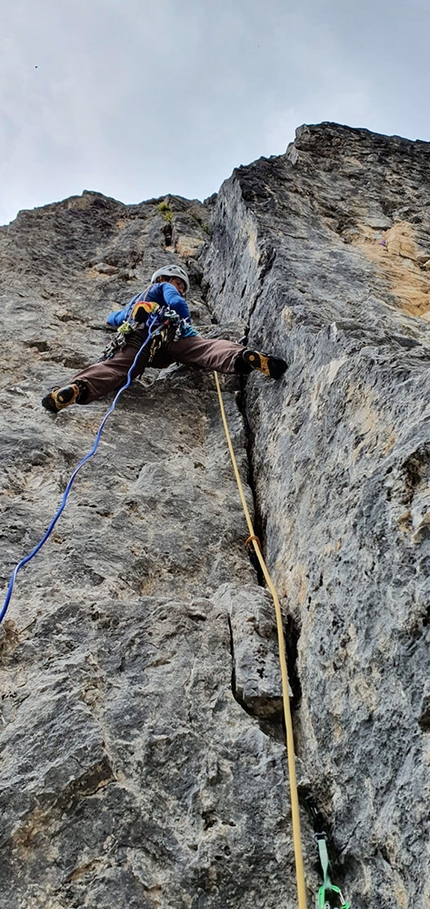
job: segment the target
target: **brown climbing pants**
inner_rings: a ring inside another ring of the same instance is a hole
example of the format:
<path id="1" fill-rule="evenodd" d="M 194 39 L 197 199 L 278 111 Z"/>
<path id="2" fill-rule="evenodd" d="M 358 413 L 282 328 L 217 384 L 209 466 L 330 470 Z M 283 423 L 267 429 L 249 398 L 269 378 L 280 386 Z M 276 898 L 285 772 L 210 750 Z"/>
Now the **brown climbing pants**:
<path id="1" fill-rule="evenodd" d="M 244 348 L 235 342 L 219 339 L 206 339 L 197 336 L 175 340 L 156 353 L 150 365 L 157 368 L 164 368 L 175 362 L 212 371 L 229 374 L 235 372 L 234 362 Z M 84 403 L 89 403 L 118 389 L 125 384 L 128 373 L 139 348 L 134 337 L 133 342 L 129 342 L 110 359 L 91 365 L 74 377 L 73 381 L 79 380 L 85 382 L 89 392 Z M 131 377 L 136 378 L 142 374 L 147 364 L 147 351 L 144 347 Z"/>

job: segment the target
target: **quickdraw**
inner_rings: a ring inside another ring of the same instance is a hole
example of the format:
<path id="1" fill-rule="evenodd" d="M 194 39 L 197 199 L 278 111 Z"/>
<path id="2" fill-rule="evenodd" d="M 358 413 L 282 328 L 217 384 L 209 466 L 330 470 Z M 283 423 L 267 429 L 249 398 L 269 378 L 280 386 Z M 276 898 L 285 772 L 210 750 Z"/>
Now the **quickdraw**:
<path id="1" fill-rule="evenodd" d="M 315 838 L 317 842 L 319 854 L 319 858 L 323 874 L 323 883 L 318 892 L 316 905 L 317 909 L 350 909 L 350 903 L 345 901 L 340 888 L 331 883 L 329 875 L 329 861 L 327 849 L 327 835 L 323 832 L 315 834 Z"/>
<path id="2" fill-rule="evenodd" d="M 133 330 L 132 324 L 126 320 L 118 329 L 114 337 L 105 347 L 98 361 L 98 362 L 102 362 L 112 358 L 112 357 L 127 344 L 128 337 Z"/>
<path id="3" fill-rule="evenodd" d="M 167 307 L 163 307 L 159 314 L 156 326 L 153 332 L 149 352 L 148 366 L 152 362 L 156 353 L 160 348 L 169 344 L 181 337 L 182 329 L 182 320 L 176 311 Z"/>
<path id="4" fill-rule="evenodd" d="M 315 839 L 317 843 L 320 863 L 323 877 L 323 883 L 319 889 L 316 899 L 316 909 L 351 909 L 349 902 L 345 901 L 340 888 L 332 883 L 329 874 L 329 860 L 327 846 L 327 836 L 323 828 L 323 819 L 311 795 L 308 795 L 305 800 L 306 806 L 310 814 L 313 823 Z"/>

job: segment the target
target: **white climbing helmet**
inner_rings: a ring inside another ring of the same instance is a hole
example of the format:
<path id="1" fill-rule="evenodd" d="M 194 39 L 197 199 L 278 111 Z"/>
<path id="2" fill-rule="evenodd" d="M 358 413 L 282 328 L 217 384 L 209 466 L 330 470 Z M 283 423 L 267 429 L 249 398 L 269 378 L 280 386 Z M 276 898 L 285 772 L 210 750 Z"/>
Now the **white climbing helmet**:
<path id="1" fill-rule="evenodd" d="M 151 284 L 155 283 L 159 277 L 164 276 L 169 277 L 177 277 L 181 279 L 184 283 L 186 288 L 186 292 L 188 292 L 190 288 L 190 284 L 188 276 L 186 272 L 182 267 L 178 265 L 173 264 L 164 266 L 155 271 L 151 278 Z"/>

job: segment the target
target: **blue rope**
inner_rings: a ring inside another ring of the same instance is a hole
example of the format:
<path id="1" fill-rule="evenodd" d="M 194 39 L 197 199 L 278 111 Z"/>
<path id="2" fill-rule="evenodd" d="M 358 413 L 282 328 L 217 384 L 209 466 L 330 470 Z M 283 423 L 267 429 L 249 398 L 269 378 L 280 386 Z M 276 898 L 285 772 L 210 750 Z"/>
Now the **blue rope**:
<path id="1" fill-rule="evenodd" d="M 103 419 L 97 432 L 94 444 L 91 450 L 82 459 L 74 470 L 66 487 L 60 507 L 49 525 L 43 537 L 30 553 L 17 564 L 12 574 L 4 603 L 0 615 L 0 623 L 2 622 L 8 608 L 12 594 L 16 577 L 19 570 L 25 565 L 36 555 L 47 540 L 61 515 L 65 507 L 72 486 L 76 476 L 85 463 L 96 453 L 103 429 L 110 415 L 113 411 L 119 398 L 122 394 L 131 384 L 133 370 L 143 349 L 148 343 L 152 335 L 152 330 L 156 322 L 159 322 L 162 313 L 158 312 L 150 316 L 147 321 L 148 336 L 142 344 L 136 355 L 127 375 L 127 381 L 119 390 Z"/>

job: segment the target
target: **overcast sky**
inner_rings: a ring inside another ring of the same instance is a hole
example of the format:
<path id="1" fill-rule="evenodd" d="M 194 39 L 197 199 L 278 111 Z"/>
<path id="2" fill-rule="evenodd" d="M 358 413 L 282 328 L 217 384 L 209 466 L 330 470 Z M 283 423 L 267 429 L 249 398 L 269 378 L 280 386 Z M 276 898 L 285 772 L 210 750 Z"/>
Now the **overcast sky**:
<path id="1" fill-rule="evenodd" d="M 430 0 L 253 0 L 2 0 L 0 44 L 1 167 L 0 224 L 8 223 L 20 209 L 44 205 L 91 188 L 129 203 L 169 193 L 202 199 L 215 192 L 234 167 L 261 157 L 284 152 L 298 125 L 329 120 L 411 138 L 430 140 Z"/>

